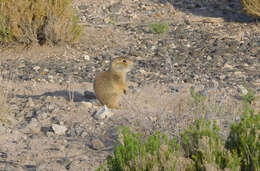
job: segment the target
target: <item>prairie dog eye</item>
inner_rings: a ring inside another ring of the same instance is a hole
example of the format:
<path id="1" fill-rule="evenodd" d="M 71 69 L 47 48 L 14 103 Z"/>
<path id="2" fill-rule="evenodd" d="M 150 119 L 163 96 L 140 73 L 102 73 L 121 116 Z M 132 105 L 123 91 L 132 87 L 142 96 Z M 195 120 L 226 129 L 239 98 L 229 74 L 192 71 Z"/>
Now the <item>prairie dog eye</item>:
<path id="1" fill-rule="evenodd" d="M 127 62 L 124 58 L 123 62 L 126 63 Z"/>

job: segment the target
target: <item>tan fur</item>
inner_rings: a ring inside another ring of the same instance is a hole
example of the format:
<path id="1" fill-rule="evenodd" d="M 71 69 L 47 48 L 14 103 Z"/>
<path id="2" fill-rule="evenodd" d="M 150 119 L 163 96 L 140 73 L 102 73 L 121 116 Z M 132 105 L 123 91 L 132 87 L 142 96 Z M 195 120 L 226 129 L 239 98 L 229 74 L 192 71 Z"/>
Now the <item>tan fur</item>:
<path id="1" fill-rule="evenodd" d="M 120 58 L 116 58 L 111 62 L 110 67 L 111 68 L 107 71 L 99 73 L 96 77 L 94 83 L 94 88 L 96 96 L 99 101 L 102 105 L 106 105 L 110 108 L 119 108 L 118 102 L 119 98 L 122 93 L 126 93 L 128 91 L 128 87 L 126 81 L 126 75 L 129 70 L 133 67 L 133 61 L 128 58 L 124 57 L 118 57 Z"/>

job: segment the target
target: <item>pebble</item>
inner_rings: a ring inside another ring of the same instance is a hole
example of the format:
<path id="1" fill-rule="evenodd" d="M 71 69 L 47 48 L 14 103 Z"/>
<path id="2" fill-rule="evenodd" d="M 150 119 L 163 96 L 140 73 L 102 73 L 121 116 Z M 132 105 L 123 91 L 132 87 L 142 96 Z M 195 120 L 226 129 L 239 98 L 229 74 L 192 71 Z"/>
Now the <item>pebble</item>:
<path id="1" fill-rule="evenodd" d="M 86 54 L 83 54 L 82 56 L 84 60 L 90 61 L 88 60 L 90 60 L 90 56 Z"/>
<path id="2" fill-rule="evenodd" d="M 100 110 L 98 110 L 94 116 L 96 119 L 103 119 L 111 117 L 113 114 L 107 107 L 105 104 Z"/>
<path id="3" fill-rule="evenodd" d="M 49 112 L 51 112 L 55 109 L 55 105 L 51 104 L 49 104 L 48 107 Z"/>
<path id="4" fill-rule="evenodd" d="M 64 125 L 52 124 L 52 129 L 53 129 L 55 134 L 60 135 L 65 135 L 65 134 L 67 130 L 67 129 Z"/>
<path id="5" fill-rule="evenodd" d="M 18 66 L 19 69 L 24 68 L 25 68 L 25 63 L 24 65 L 23 63 Z"/>
<path id="6" fill-rule="evenodd" d="M 94 138 L 93 140 L 92 138 L 91 145 L 92 143 L 92 148 L 96 150 L 98 150 L 104 148 L 104 144 L 103 143 L 100 139 L 96 138 Z"/>
<path id="7" fill-rule="evenodd" d="M 36 71 L 40 70 L 40 66 L 36 66 L 32 68 L 35 70 Z"/>
<path id="8" fill-rule="evenodd" d="M 34 105 L 34 103 L 31 97 L 29 97 L 28 100 L 28 105 L 31 107 L 35 106 Z"/>
<path id="9" fill-rule="evenodd" d="M 82 22 L 85 22 L 87 20 L 86 16 L 82 16 L 81 19 Z"/>
<path id="10" fill-rule="evenodd" d="M 224 66 L 225 69 L 233 69 L 233 66 L 226 63 Z"/>
<path id="11" fill-rule="evenodd" d="M 220 75 L 220 79 L 223 80 L 226 78 L 226 75 Z"/>
<path id="12" fill-rule="evenodd" d="M 236 116 L 235 119 L 235 121 L 240 121 L 240 116 Z"/>

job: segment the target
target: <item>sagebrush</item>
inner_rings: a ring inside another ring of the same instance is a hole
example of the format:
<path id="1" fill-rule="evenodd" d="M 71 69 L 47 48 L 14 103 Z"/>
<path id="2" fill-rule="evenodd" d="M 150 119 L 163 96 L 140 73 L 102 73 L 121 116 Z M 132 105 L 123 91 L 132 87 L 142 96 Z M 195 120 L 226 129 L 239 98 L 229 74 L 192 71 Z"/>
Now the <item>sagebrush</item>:
<path id="1" fill-rule="evenodd" d="M 108 156 L 106 166 L 103 166 L 96 170 L 103 171 L 107 170 L 112 171 L 151 171 L 155 170 L 170 171 L 212 171 L 210 170 L 226 171 L 259 170 L 260 151 L 260 142 L 259 138 L 260 130 L 260 113 L 256 114 L 251 110 L 244 113 L 240 122 L 232 124 L 230 133 L 227 140 L 223 139 L 216 121 L 208 121 L 202 118 L 195 121 L 193 125 L 192 125 L 182 133 L 180 138 L 174 137 L 169 140 L 167 136 L 157 132 L 145 139 L 140 133 L 135 133 L 130 131 L 128 127 L 119 131 L 119 140 L 120 144 L 115 148 L 113 156 Z"/>
<path id="2" fill-rule="evenodd" d="M 142 139 L 141 133 L 135 133 L 129 130 L 129 128 L 125 128 L 120 130 L 120 139 L 119 137 L 120 144 L 115 148 L 114 152 L 114 156 L 108 156 L 107 161 L 107 167 L 109 171 L 141 171 L 172 170 L 188 170 L 192 168 L 192 161 L 184 158 L 180 156 L 180 146 L 176 139 L 168 140 L 167 136 L 157 132 L 153 135 L 149 136 L 146 140 Z M 104 166 L 96 170 L 102 171 L 108 170 Z"/>
<path id="3" fill-rule="evenodd" d="M 76 12 L 72 7 L 72 0 L 0 0 L 0 44 L 6 44 L 15 42 L 24 44 L 28 45 L 33 43 L 46 44 L 56 44 L 60 42 L 66 42 L 73 43 L 77 42 L 82 31 L 82 28 L 78 25 L 78 21 L 77 17 Z"/>
<path id="4" fill-rule="evenodd" d="M 248 171 L 260 170 L 260 111 L 258 114 L 254 112 L 255 111 L 251 109 L 251 110 L 245 112 L 241 120 L 242 121 L 238 123 L 234 123 L 231 127 L 230 135 L 229 136 L 226 142 L 226 147 L 232 151 L 234 151 L 238 154 L 241 159 L 241 164 L 242 170 L 250 170 Z"/>
<path id="5" fill-rule="evenodd" d="M 212 121 L 207 121 L 203 119 L 200 119 L 195 121 L 194 125 L 191 125 L 189 129 L 187 129 L 182 133 L 181 137 L 181 143 L 185 153 L 185 156 L 192 159 L 194 162 L 194 166 L 196 171 L 205 170 L 210 170 L 209 168 L 216 170 L 229 170 L 238 171 L 240 168 L 240 160 L 237 154 L 230 151 L 224 148 L 225 141 L 221 139 L 220 130 L 215 121 L 211 122 Z"/>
<path id="6" fill-rule="evenodd" d="M 160 34 L 167 33 L 169 31 L 169 27 L 168 23 L 160 22 L 156 22 L 158 23 L 153 23 L 148 25 L 148 26 L 150 29 L 152 33 L 156 34 Z"/>

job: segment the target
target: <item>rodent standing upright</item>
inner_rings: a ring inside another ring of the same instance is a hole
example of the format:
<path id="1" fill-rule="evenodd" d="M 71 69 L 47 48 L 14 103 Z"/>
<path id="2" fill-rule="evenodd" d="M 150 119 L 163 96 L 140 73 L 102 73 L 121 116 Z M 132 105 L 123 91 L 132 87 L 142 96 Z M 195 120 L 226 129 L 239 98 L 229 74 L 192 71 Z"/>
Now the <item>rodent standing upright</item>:
<path id="1" fill-rule="evenodd" d="M 119 57 L 117 58 L 116 58 L 111 62 L 109 70 L 107 71 L 102 72 L 97 75 L 94 82 L 94 90 L 97 98 L 102 105 L 106 105 L 110 108 L 119 108 L 119 97 L 123 94 L 121 93 L 125 93 L 128 91 L 128 87 L 126 82 L 126 78 L 127 72 L 129 72 L 132 68 L 134 64 L 134 62 L 130 59 L 126 57 Z"/>

